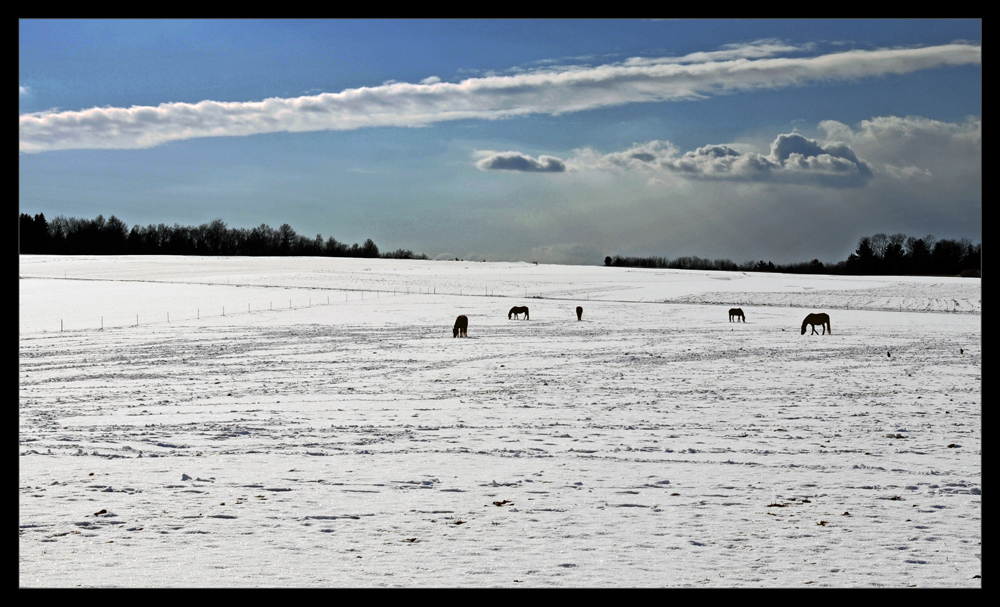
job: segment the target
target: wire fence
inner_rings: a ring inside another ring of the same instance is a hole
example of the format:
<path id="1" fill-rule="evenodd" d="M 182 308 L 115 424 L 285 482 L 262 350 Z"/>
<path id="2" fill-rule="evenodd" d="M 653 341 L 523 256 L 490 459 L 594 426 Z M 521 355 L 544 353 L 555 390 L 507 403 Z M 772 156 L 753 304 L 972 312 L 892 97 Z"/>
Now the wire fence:
<path id="1" fill-rule="evenodd" d="M 320 291 L 315 296 L 268 299 L 265 306 L 261 299 L 241 305 L 196 306 L 193 311 L 181 309 L 151 313 L 138 312 L 125 321 L 122 314 L 102 315 L 92 320 L 83 321 L 76 316 L 68 322 L 63 318 L 58 319 L 58 332 L 100 329 L 147 325 L 160 325 L 283 311 L 364 301 L 367 294 L 368 300 L 403 295 L 416 295 L 474 297 L 490 297 L 560 301 L 590 301 L 592 292 L 569 294 L 564 285 L 536 292 L 524 286 L 512 290 L 508 284 L 499 295 L 489 286 L 468 288 L 464 286 L 438 289 L 437 285 L 382 289 L 347 288 L 335 290 L 309 287 L 242 285 L 260 288 L 276 288 Z M 936 298 L 888 297 L 838 297 L 836 293 L 822 293 L 822 304 L 814 297 L 792 294 L 782 297 L 772 292 L 757 298 L 741 292 L 730 298 L 693 295 L 663 299 L 619 299 L 597 292 L 601 303 L 701 305 L 837 309 L 847 310 L 949 313 L 981 315 L 981 300 Z M 51 329 L 20 330 L 18 334 L 47 333 L 57 330 L 54 322 Z M 207 286 L 220 286 L 215 284 L 186 283 Z M 228 283 L 224 286 L 242 286 Z"/>

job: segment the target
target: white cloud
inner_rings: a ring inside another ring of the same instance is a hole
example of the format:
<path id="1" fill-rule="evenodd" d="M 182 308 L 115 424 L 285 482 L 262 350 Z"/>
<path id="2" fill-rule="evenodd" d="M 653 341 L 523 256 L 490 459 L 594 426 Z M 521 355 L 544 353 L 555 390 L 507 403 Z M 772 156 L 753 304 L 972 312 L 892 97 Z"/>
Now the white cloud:
<path id="1" fill-rule="evenodd" d="M 538 69 L 517 74 L 470 78 L 456 83 L 442 82 L 431 77 L 418 84 L 389 81 L 382 85 L 293 98 L 272 98 L 256 102 L 227 102 L 207 100 L 196 103 L 164 103 L 157 106 L 105 107 L 77 111 L 41 112 L 19 116 L 20 152 L 81 148 L 142 148 L 189 138 L 326 130 L 346 130 L 377 126 L 418 127 L 441 121 L 475 118 L 495 119 L 532 114 L 558 114 L 631 103 L 695 99 L 732 92 L 800 86 L 816 81 L 849 80 L 955 65 L 981 64 L 981 45 L 957 44 L 905 49 L 854 50 L 811 57 L 776 57 L 776 53 L 801 49 L 769 41 L 680 58 L 632 60 L 615 64 Z"/>
<path id="2" fill-rule="evenodd" d="M 475 164 L 482 170 L 509 170 L 525 172 L 566 172 L 566 165 L 562 160 L 554 156 L 541 155 L 536 159 L 528 155 L 518 152 L 511 151 L 496 153 L 486 153 L 480 152 L 476 155 L 485 156 Z"/>
<path id="3" fill-rule="evenodd" d="M 731 44 L 723 45 L 718 51 L 696 52 L 679 57 L 645 58 L 631 58 L 625 61 L 624 65 L 636 66 L 652 65 L 670 63 L 704 63 L 724 61 L 730 61 L 738 59 L 757 59 L 774 56 L 783 53 L 791 53 L 810 50 L 814 48 L 813 44 L 799 45 L 791 45 L 775 39 L 763 39 L 746 44 Z"/>
<path id="4" fill-rule="evenodd" d="M 517 151 L 499 152 L 485 151 L 476 153 L 479 169 L 497 169 L 585 173 L 599 172 L 643 175 L 648 187 L 682 187 L 685 182 L 699 181 L 756 182 L 778 184 L 808 184 L 826 187 L 862 187 L 879 178 L 920 183 L 950 179 L 981 179 L 982 128 L 980 118 L 970 117 L 961 123 L 950 123 L 912 116 L 906 117 L 886 116 L 860 122 L 856 128 L 834 121 L 822 121 L 818 128 L 827 134 L 823 139 L 810 139 L 798 133 L 779 134 L 773 141 L 768 154 L 756 152 L 753 146 L 743 143 L 711 144 L 683 153 L 670 141 L 654 140 L 635 144 L 624 150 L 603 154 L 591 148 L 576 149 L 571 156 L 561 159 L 551 156 L 541 156 L 537 159 Z"/>
<path id="5" fill-rule="evenodd" d="M 933 178 L 933 174 L 929 169 L 925 169 L 910 165 L 901 167 L 889 164 L 884 164 L 883 169 L 885 174 L 895 179 L 900 180 L 921 179 L 919 180 L 927 181 Z"/>
<path id="6" fill-rule="evenodd" d="M 964 173 L 970 170 L 981 172 L 982 152 L 982 124 L 980 118 L 969 117 L 962 123 L 951 123 L 914 116 L 886 116 L 860 122 L 856 129 L 836 121 L 822 121 L 818 127 L 825 132 L 828 140 L 841 140 L 867 157 L 881 174 L 898 179 L 927 179 L 949 164 L 962 169 Z M 939 167 L 934 172 L 930 171 L 931 166 Z"/>
<path id="7" fill-rule="evenodd" d="M 566 165 L 575 170 L 606 170 L 630 172 L 637 171 L 653 175 L 646 184 L 660 186 L 665 185 L 663 177 L 667 175 L 691 180 L 762 181 L 784 183 L 809 183 L 834 187 L 861 187 L 874 176 L 871 165 L 860 157 L 848 146 L 839 142 L 822 143 L 795 133 L 779 135 L 772 144 L 770 154 L 766 155 L 750 151 L 741 151 L 730 145 L 707 145 L 682 154 L 676 146 L 667 141 L 657 140 L 636 144 L 623 151 L 601 155 L 589 148 L 576 150 L 574 156 L 566 160 Z"/>
<path id="8" fill-rule="evenodd" d="M 964 123 L 951 123 L 915 116 L 900 117 L 896 116 L 874 118 L 860 122 L 856 130 L 837 121 L 824 121 L 819 123 L 819 128 L 826 132 L 828 138 L 846 141 L 854 145 L 878 141 L 882 145 L 892 145 L 900 150 L 913 149 L 913 144 L 945 146 L 958 143 L 981 151 L 981 119 L 974 117 L 967 117 Z"/>

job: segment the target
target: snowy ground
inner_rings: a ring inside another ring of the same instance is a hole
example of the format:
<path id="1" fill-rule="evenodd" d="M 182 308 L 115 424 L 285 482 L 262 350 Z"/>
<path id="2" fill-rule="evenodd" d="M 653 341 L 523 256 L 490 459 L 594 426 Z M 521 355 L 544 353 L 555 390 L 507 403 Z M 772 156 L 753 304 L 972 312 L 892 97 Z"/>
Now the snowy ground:
<path id="1" fill-rule="evenodd" d="M 801 276 L 471 262 L 285 258 L 82 257 L 21 256 L 19 286 L 19 584 L 23 587 L 130 586 L 215 587 L 331 586 L 606 587 L 981 587 L 981 283 L 979 279 Z M 831 314 L 832 335 L 800 335 L 801 318 L 814 311 Z M 450 329 L 458 313 L 469 316 L 469 339 L 453 339 Z M 514 305 L 529 305 L 530 320 L 507 320 Z M 727 322 L 732 305 L 742 306 L 747 323 Z"/>

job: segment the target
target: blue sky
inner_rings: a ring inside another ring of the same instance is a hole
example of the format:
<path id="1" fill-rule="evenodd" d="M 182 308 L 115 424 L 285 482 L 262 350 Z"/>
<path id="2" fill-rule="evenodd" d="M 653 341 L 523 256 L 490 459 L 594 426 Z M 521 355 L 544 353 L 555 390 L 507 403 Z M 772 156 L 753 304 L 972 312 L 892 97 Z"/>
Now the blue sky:
<path id="1" fill-rule="evenodd" d="M 982 240 L 981 20 L 181 20 L 21 20 L 19 26 L 19 212 L 87 218 L 115 215 L 129 225 L 197 225 L 221 217 L 231 228 L 288 223 L 300 233 L 354 243 L 371 237 L 384 251 L 403 247 L 435 257 L 597 264 L 607 255 L 686 256 L 783 262 L 844 260 L 862 236 L 880 232 Z"/>

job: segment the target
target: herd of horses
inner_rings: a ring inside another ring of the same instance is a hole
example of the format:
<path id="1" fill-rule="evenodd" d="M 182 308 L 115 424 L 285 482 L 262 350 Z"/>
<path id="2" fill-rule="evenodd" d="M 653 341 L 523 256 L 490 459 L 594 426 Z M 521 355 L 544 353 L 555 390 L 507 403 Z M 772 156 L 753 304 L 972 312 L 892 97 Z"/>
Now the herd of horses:
<path id="1" fill-rule="evenodd" d="M 806 334 L 806 326 L 811 326 L 812 330 L 811 334 L 820 334 L 816 330 L 816 326 L 821 326 L 823 334 L 832 333 L 829 315 L 825 313 L 809 313 L 801 325 L 801 334 Z M 467 337 L 468 319 L 466 315 L 458 315 L 453 328 L 453 337 Z M 529 310 L 527 306 L 514 306 L 509 310 L 508 319 L 519 319 L 520 315 L 524 314 L 524 320 L 529 320 Z M 729 317 L 730 322 L 745 322 L 745 315 L 741 308 L 730 308 Z M 578 321 L 582 319 L 583 308 L 578 305 L 575 309 Z"/>

